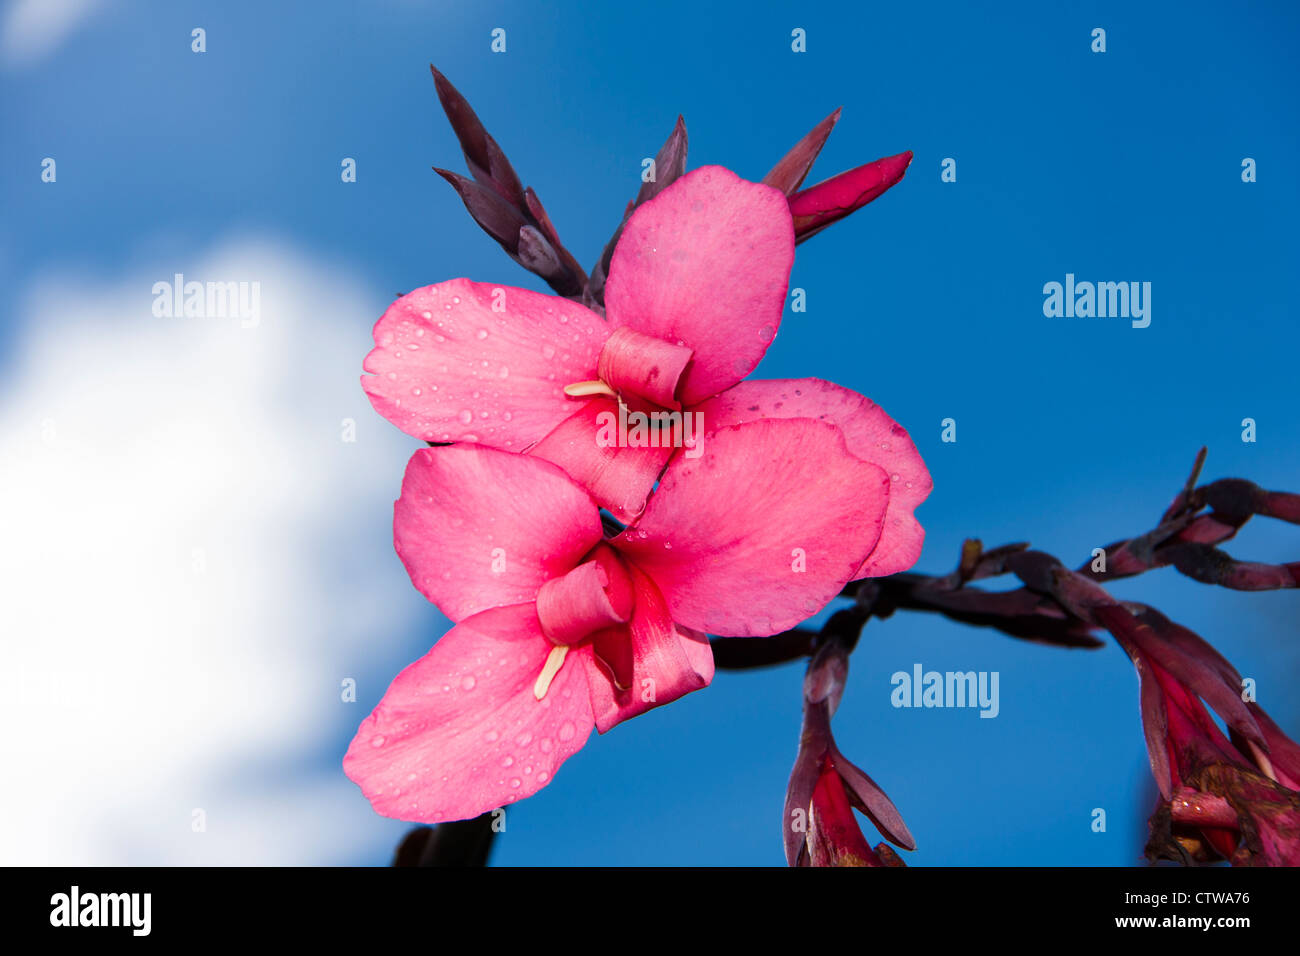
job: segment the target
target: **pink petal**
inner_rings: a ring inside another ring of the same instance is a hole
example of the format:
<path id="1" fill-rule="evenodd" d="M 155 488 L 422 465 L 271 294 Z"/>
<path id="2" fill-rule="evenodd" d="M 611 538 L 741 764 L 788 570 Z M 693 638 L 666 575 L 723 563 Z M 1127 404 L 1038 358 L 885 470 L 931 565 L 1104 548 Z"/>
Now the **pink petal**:
<path id="1" fill-rule="evenodd" d="M 589 497 L 555 465 L 540 459 L 468 444 L 417 450 L 407 466 L 400 497 L 395 506 L 394 533 L 396 550 L 417 589 L 456 622 L 486 608 L 533 601 L 542 583 L 568 573 L 603 536 L 597 507 Z"/>
<path id="2" fill-rule="evenodd" d="M 587 490 L 594 500 L 625 524 L 635 519 L 644 509 L 645 502 L 672 452 L 672 448 L 632 447 L 617 442 L 618 401 L 602 395 L 587 402 L 538 443 L 529 453 L 558 465 Z M 614 422 L 614 442 L 601 441 L 601 427 L 608 422 Z"/>
<path id="3" fill-rule="evenodd" d="M 613 541 L 631 563 L 651 577 L 664 595 L 675 622 L 707 633 L 726 636 L 763 636 L 786 630 L 820 610 L 852 578 L 880 536 L 890 492 L 889 476 L 880 468 L 848 453 L 842 433 L 832 425 L 807 419 L 764 419 L 705 433 L 701 457 L 675 456 L 638 523 Z"/>
<path id="4" fill-rule="evenodd" d="M 892 478 L 884 531 L 876 547 L 853 578 L 884 576 L 912 568 L 921 553 L 925 532 L 912 513 L 926 498 L 934 486 L 929 473 L 909 434 L 869 398 L 829 382 L 812 378 L 792 380 L 746 380 L 695 408 L 708 429 L 763 418 L 815 418 L 838 426 L 843 431 L 848 450 L 859 458 L 879 465 Z"/>
<path id="5" fill-rule="evenodd" d="M 616 608 L 610 594 L 610 576 L 598 560 L 589 560 L 562 577 L 553 578 L 542 585 L 537 596 L 537 615 L 544 634 L 554 644 L 573 645 L 599 629 L 628 622 L 631 601 L 622 609 Z"/>
<path id="6" fill-rule="evenodd" d="M 605 297 L 607 317 L 612 328 L 624 326 L 694 350 L 693 359 L 677 391 L 683 405 L 694 404 L 741 380 L 758 364 L 780 325 L 794 250 L 794 234 L 788 204 L 783 194 L 772 187 L 746 182 L 720 166 L 692 170 L 633 213 L 613 254 Z"/>
<path id="7" fill-rule="evenodd" d="M 533 688 L 552 646 L 540 631 L 532 604 L 492 609 L 469 618 L 444 635 L 427 655 L 400 672 L 373 713 L 363 721 L 344 758 L 344 771 L 362 790 L 377 812 L 397 819 L 430 823 L 469 818 L 535 793 L 549 782 L 561 764 L 584 745 L 593 723 L 583 661 L 572 656 L 590 654 L 583 648 L 574 649 L 540 702 L 534 696 Z"/>
<path id="8" fill-rule="evenodd" d="M 593 637 L 594 654 L 589 672 L 590 697 L 598 731 L 604 733 L 620 722 L 677 699 L 710 683 L 715 672 L 712 654 L 706 635 L 675 626 L 659 589 L 646 575 L 633 566 L 627 565 L 636 598 L 632 618 L 627 626 L 606 629 Z M 630 663 L 630 680 L 624 672 L 616 678 L 624 687 L 617 687 L 611 670 L 622 671 Z M 631 659 L 626 664 L 608 659 L 623 652 Z"/>
<path id="9" fill-rule="evenodd" d="M 408 434 L 427 441 L 471 441 L 522 452 L 574 412 L 576 405 L 562 390 L 570 383 L 594 379 L 598 355 L 611 330 L 598 316 L 574 302 L 521 289 L 456 279 L 409 293 L 393 303 L 374 327 L 375 349 L 366 357 L 362 384 L 377 411 Z"/>
<path id="10" fill-rule="evenodd" d="M 621 396 L 629 394 L 648 400 L 663 408 L 676 409 L 680 407 L 676 396 L 684 373 L 693 358 L 691 350 L 624 326 L 615 330 L 606 341 L 598 360 L 598 376 Z"/>

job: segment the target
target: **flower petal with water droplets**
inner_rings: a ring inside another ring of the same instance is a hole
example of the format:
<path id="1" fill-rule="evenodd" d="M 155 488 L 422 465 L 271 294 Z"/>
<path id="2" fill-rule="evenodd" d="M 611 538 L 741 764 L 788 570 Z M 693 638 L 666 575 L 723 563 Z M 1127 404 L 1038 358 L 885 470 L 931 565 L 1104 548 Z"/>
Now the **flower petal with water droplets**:
<path id="1" fill-rule="evenodd" d="M 344 758 L 345 773 L 359 785 L 378 813 L 403 820 L 430 823 L 470 818 L 536 793 L 551 780 L 561 764 L 584 745 L 594 723 L 585 673 L 590 650 L 574 647 L 540 702 L 532 693 L 552 646 L 542 634 L 532 604 L 490 609 L 463 621 L 442 637 L 428 654 L 400 672 L 373 713 L 363 721 Z"/>

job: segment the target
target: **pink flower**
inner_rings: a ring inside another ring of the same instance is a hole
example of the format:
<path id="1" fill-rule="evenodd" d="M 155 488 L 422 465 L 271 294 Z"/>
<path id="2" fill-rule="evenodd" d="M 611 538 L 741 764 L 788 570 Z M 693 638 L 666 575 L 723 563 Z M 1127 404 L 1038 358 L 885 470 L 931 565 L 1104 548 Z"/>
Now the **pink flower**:
<path id="1" fill-rule="evenodd" d="M 897 475 L 880 554 L 863 564 L 862 576 L 886 574 L 909 568 L 919 554 L 923 533 L 911 513 L 932 487 L 927 470 L 904 430 L 864 397 L 823 382 L 741 382 L 760 361 L 780 326 L 795 240 L 789 204 L 778 189 L 744 181 L 722 167 L 702 167 L 682 177 L 633 212 L 615 248 L 604 293 L 607 320 L 569 299 L 459 279 L 419 289 L 397 300 L 377 323 L 362 382 L 376 410 L 410 435 L 432 442 L 472 442 L 508 451 L 527 452 L 557 464 L 621 521 L 635 521 L 678 443 L 657 440 L 651 445 L 597 440 L 603 428 L 627 411 L 679 413 L 683 422 L 703 422 L 708 431 L 755 417 L 809 417 L 839 424 L 855 454 Z"/>
<path id="2" fill-rule="evenodd" d="M 585 491 L 555 465 L 541 459 L 468 444 L 420 450 L 410 460 L 395 511 L 396 548 L 416 587 L 457 623 L 426 656 L 402 671 L 353 739 L 343 765 L 379 813 L 408 820 L 434 822 L 471 817 L 534 793 L 584 744 L 593 726 L 603 733 L 621 721 L 707 685 L 713 676 L 712 655 L 704 632 L 738 636 L 768 635 L 790 627 L 822 608 L 859 569 L 885 527 L 890 475 L 851 454 L 839 428 L 799 418 L 752 421 L 711 431 L 701 458 L 675 457 L 636 525 L 612 539 L 604 539 L 598 508 Z"/>

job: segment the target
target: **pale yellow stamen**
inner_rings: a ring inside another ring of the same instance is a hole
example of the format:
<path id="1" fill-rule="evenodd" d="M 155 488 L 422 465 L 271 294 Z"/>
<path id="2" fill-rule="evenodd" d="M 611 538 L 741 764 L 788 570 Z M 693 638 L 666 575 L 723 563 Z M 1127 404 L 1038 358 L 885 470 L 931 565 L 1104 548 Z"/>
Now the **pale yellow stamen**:
<path id="1" fill-rule="evenodd" d="M 546 694 L 553 680 L 560 670 L 565 660 L 568 649 L 568 645 L 558 645 L 551 649 L 542 671 L 537 680 L 534 687 L 534 695 L 537 700 L 542 700 Z"/>
<path id="2" fill-rule="evenodd" d="M 1277 782 L 1277 777 L 1268 756 L 1252 741 L 1247 740 L 1247 743 L 1258 765 L 1267 776 L 1275 782 Z"/>
<path id="3" fill-rule="evenodd" d="M 602 395 L 615 396 L 616 394 L 606 383 L 600 380 L 593 380 L 573 383 L 564 387 L 565 394 L 571 397 L 585 397 L 595 395 Z"/>

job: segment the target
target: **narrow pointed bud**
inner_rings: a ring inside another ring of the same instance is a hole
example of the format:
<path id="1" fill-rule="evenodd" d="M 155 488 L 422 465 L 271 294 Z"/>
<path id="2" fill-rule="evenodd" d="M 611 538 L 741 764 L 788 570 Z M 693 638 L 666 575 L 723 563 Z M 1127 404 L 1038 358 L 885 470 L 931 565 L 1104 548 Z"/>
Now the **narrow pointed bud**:
<path id="1" fill-rule="evenodd" d="M 834 112 L 824 119 L 798 142 L 763 178 L 762 183 L 778 189 L 789 196 L 799 189 L 841 115 L 841 108 L 837 108 Z"/>
<path id="2" fill-rule="evenodd" d="M 527 209 L 537 223 L 540 230 L 555 250 L 568 277 L 568 284 L 572 291 L 567 291 L 557 288 L 561 295 L 580 295 L 587 283 L 587 276 L 585 271 L 570 252 L 564 247 L 550 218 L 533 188 L 529 187 L 525 189 L 524 196 Z"/>
<path id="3" fill-rule="evenodd" d="M 655 175 L 653 180 L 643 182 L 635 201 L 635 205 L 639 205 L 654 197 L 685 173 L 688 143 L 688 137 L 683 117 L 679 114 L 673 129 L 655 157 Z"/>
<path id="4" fill-rule="evenodd" d="M 556 280 L 562 279 L 566 273 L 558 253 L 537 228 L 531 225 L 523 225 L 518 232 L 516 259 L 526 268 L 554 285 Z"/>
<path id="5" fill-rule="evenodd" d="M 488 133 L 468 102 L 442 73 L 430 65 L 439 100 L 460 144 L 468 166 L 475 180 L 489 188 L 511 205 L 519 208 L 524 202 L 523 190 L 517 175 L 497 143 Z"/>
<path id="6" fill-rule="evenodd" d="M 878 160 L 845 172 L 794 194 L 789 197 L 790 210 L 793 217 L 797 243 L 801 242 L 877 198 L 902 179 L 913 157 L 912 151 Z"/>
<path id="7" fill-rule="evenodd" d="M 454 188 L 474 220 L 511 255 L 515 256 L 519 251 L 520 232 L 528 223 L 519 212 L 492 191 L 469 178 L 435 166 L 434 170 Z"/>
<path id="8" fill-rule="evenodd" d="M 602 251 L 601 257 L 592 270 L 584 299 L 585 304 L 603 313 L 604 301 L 604 288 L 613 254 L 625 224 L 637 206 L 653 198 L 685 172 L 688 147 L 688 136 L 683 116 L 679 115 L 673 129 L 655 157 L 655 177 L 653 181 L 643 182 L 635 199 L 629 202 L 619 225 Z"/>

